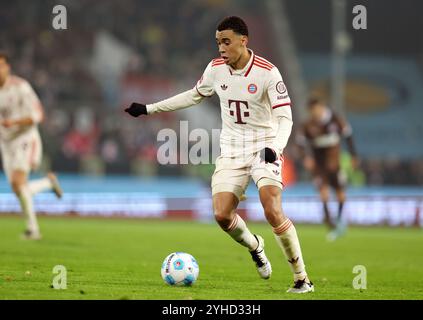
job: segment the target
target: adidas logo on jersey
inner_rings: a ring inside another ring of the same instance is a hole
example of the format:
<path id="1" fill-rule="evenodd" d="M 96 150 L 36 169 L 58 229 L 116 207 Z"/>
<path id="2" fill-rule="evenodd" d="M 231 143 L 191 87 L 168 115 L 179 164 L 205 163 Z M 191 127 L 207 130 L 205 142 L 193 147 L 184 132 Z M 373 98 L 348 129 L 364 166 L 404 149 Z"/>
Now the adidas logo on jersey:
<path id="1" fill-rule="evenodd" d="M 221 84 L 221 89 L 224 90 L 225 90 L 229 87 L 227 85 L 223 84 L 222 86 Z"/>

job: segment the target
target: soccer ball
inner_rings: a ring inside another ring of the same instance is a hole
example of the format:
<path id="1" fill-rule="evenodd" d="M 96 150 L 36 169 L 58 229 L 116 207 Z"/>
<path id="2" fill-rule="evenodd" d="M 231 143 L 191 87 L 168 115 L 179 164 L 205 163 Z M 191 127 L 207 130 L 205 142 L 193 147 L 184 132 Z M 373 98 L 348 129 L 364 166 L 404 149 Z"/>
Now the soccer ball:
<path id="1" fill-rule="evenodd" d="M 187 253 L 181 252 L 175 252 L 168 255 L 164 260 L 162 264 L 161 271 L 161 275 L 163 279 L 167 284 L 172 285 L 191 285 L 197 280 L 199 273 L 199 267 L 197 262 L 195 258 L 191 255 Z"/>

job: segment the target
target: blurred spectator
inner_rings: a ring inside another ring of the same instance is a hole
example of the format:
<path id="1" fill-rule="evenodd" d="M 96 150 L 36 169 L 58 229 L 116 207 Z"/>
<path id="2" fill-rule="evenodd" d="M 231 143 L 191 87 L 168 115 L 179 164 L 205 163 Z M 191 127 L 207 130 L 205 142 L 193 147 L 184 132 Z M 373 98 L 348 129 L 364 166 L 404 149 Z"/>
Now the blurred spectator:
<path id="1" fill-rule="evenodd" d="M 156 142 L 158 132 L 164 128 L 171 128 L 179 133 L 179 119 L 177 113 L 155 115 L 143 122 L 129 121 L 121 111 L 122 106 L 136 100 L 151 102 L 171 95 L 183 88 L 191 88 L 201 75 L 206 64 L 218 54 L 214 40 L 214 27 L 218 20 L 232 12 L 245 16 L 243 10 L 255 13 L 254 17 L 249 18 L 258 30 L 266 20 L 262 15 L 262 3 L 255 1 L 231 1 L 211 0 L 197 1 L 157 0 L 153 2 L 129 0 L 114 1 L 105 0 L 99 5 L 92 0 L 68 1 L 64 3 L 68 10 L 68 30 L 57 31 L 51 27 L 53 0 L 39 1 L 16 0 L 7 4 L 7 9 L 0 11 L 0 47 L 10 54 L 15 73 L 31 80 L 45 107 L 46 119 L 41 127 L 46 143 L 44 147 L 46 158 L 56 171 L 91 171 L 95 173 L 131 173 L 147 175 L 164 174 L 185 174 L 180 165 L 162 166 L 157 163 L 156 152 L 161 143 Z M 362 168 L 368 184 L 423 184 L 423 160 L 369 159 L 363 158 Z M 93 70 L 96 45 L 100 35 L 104 35 L 123 53 L 120 60 L 110 52 L 106 52 L 106 61 L 115 62 L 118 79 L 97 77 L 100 73 Z M 286 164 L 294 175 L 285 179 L 292 181 L 308 179 L 301 166 L 295 166 L 287 160 Z M 256 37 L 254 47 L 272 57 L 273 43 L 266 43 L 266 37 Z M 299 160 L 287 149 L 287 158 Z M 85 104 L 92 114 L 81 110 Z M 203 175 L 211 169 L 207 166 L 203 167 L 208 169 L 198 175 Z M 355 177 L 359 182 L 364 177 Z"/>

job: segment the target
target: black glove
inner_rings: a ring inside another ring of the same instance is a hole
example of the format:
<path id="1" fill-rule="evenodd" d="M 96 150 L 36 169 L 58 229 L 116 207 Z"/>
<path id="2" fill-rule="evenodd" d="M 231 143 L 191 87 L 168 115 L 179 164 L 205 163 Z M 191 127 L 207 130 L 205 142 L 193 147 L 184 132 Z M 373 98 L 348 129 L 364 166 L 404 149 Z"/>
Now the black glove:
<path id="1" fill-rule="evenodd" d="M 260 154 L 261 158 L 265 160 L 266 163 L 272 163 L 276 161 L 277 160 L 277 156 L 275 151 L 272 149 L 267 147 L 263 149 Z"/>
<path id="2" fill-rule="evenodd" d="M 131 107 L 126 108 L 124 111 L 130 114 L 131 116 L 136 117 L 140 116 L 141 115 L 147 115 L 147 110 L 146 105 L 137 103 L 133 103 L 129 106 Z"/>

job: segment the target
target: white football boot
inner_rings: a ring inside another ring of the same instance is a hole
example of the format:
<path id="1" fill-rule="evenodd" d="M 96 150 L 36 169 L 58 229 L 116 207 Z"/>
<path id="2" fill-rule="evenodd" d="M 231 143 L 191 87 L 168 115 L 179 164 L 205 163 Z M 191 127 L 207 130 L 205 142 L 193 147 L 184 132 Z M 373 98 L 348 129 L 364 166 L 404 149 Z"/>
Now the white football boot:
<path id="1" fill-rule="evenodd" d="M 38 231 L 25 230 L 25 231 L 21 236 L 22 239 L 25 240 L 41 240 L 42 238 L 42 236 L 40 232 Z"/>
<path id="2" fill-rule="evenodd" d="M 293 287 L 290 288 L 285 292 L 290 293 L 301 293 L 314 292 L 314 286 L 312 282 L 307 279 L 309 278 L 305 278 L 305 279 L 295 281 Z"/>
<path id="3" fill-rule="evenodd" d="M 265 279 L 269 279 L 271 275 L 272 271 L 271 265 L 270 262 L 266 256 L 264 250 L 264 241 L 262 237 L 258 235 L 254 235 L 258 242 L 258 247 L 254 251 L 250 251 L 251 256 L 255 263 L 257 268 L 257 270 L 261 278 Z"/>
<path id="4" fill-rule="evenodd" d="M 55 174 L 51 172 L 50 171 L 47 175 L 47 176 L 50 181 L 52 185 L 52 189 L 55 194 L 59 199 L 62 198 L 63 194 L 63 192 L 60 185 L 58 180 Z"/>

